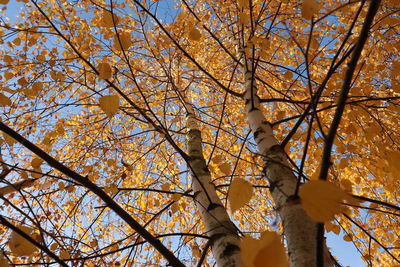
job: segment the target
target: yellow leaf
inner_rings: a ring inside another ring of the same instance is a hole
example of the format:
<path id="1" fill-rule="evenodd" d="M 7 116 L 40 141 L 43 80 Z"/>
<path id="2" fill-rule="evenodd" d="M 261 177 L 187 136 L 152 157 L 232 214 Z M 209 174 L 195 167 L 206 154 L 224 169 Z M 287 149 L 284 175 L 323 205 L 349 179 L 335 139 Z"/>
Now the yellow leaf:
<path id="1" fill-rule="evenodd" d="M 90 244 L 93 248 L 94 247 L 98 246 L 98 241 L 95 239 L 91 241 Z"/>
<path id="2" fill-rule="evenodd" d="M 336 234 L 337 235 L 339 235 L 341 230 L 339 225 L 334 224 L 332 228 L 332 232 Z"/>
<path id="3" fill-rule="evenodd" d="M 222 160 L 223 156 L 222 158 L 222 155 L 217 155 L 213 157 L 211 161 L 215 164 L 219 164 Z"/>
<path id="4" fill-rule="evenodd" d="M 230 175 L 231 173 L 231 167 L 229 163 L 225 162 L 226 163 L 222 163 L 219 167 L 220 171 L 224 174 L 226 175 Z"/>
<path id="5" fill-rule="evenodd" d="M 119 99 L 118 95 L 110 95 L 108 96 L 102 96 L 99 101 L 99 104 L 101 108 L 110 119 L 118 110 L 119 108 Z"/>
<path id="6" fill-rule="evenodd" d="M 8 0 L 0 0 L 0 4 L 4 4 L 4 5 L 8 3 L 10 1 Z"/>
<path id="7" fill-rule="evenodd" d="M 10 64 L 14 61 L 13 60 L 9 55 L 4 55 L 3 58 L 4 62 Z"/>
<path id="8" fill-rule="evenodd" d="M 174 213 L 178 211 L 179 211 L 179 204 L 176 202 L 172 204 L 171 207 L 171 212 Z"/>
<path id="9" fill-rule="evenodd" d="M 201 38 L 201 34 L 199 30 L 195 28 L 193 28 L 189 31 L 188 35 L 189 39 L 195 41 L 199 41 Z"/>
<path id="10" fill-rule="evenodd" d="M 314 14 L 318 13 L 318 12 L 320 8 L 319 3 L 315 0 L 303 0 L 302 9 L 302 16 L 306 19 L 311 19 Z"/>
<path id="11" fill-rule="evenodd" d="M 347 234 L 343 236 L 343 240 L 349 242 L 353 241 L 352 240 L 352 236 L 349 234 Z"/>
<path id="12" fill-rule="evenodd" d="M 332 232 L 336 234 L 337 236 L 340 232 L 340 226 L 339 226 L 336 224 L 334 224 L 330 222 L 326 222 L 325 225 L 324 225 L 327 232 Z"/>
<path id="13" fill-rule="evenodd" d="M 247 0 L 238 0 L 238 3 L 241 8 L 245 7 L 249 5 L 249 1 Z"/>
<path id="14" fill-rule="evenodd" d="M 65 189 L 65 185 L 64 182 L 60 181 L 58 184 L 59 190 L 64 190 Z"/>
<path id="15" fill-rule="evenodd" d="M 46 61 L 46 59 L 45 55 L 38 55 L 36 58 L 38 62 L 42 63 Z"/>
<path id="16" fill-rule="evenodd" d="M 233 212 L 234 212 L 242 207 L 249 202 L 253 194 L 253 191 L 252 184 L 245 180 L 240 178 L 235 178 L 230 186 L 228 200 L 230 204 L 230 206 Z"/>
<path id="17" fill-rule="evenodd" d="M 58 244 L 57 243 L 53 243 L 52 245 L 51 243 L 50 249 L 51 251 L 55 251 L 58 247 Z"/>
<path id="18" fill-rule="evenodd" d="M 269 49 L 270 45 L 270 41 L 269 40 L 264 38 L 265 39 L 262 39 L 260 46 L 262 50 L 264 50 L 265 53 L 265 50 Z"/>
<path id="19" fill-rule="evenodd" d="M 239 23 L 242 24 L 247 24 L 247 23 L 250 19 L 250 18 L 249 14 L 241 12 L 239 15 L 238 20 Z"/>
<path id="20" fill-rule="evenodd" d="M 99 65 L 98 63 L 97 69 L 99 73 L 99 76 L 100 78 L 105 80 L 111 78 L 112 74 L 112 70 L 110 65 L 107 63 L 100 63 Z"/>
<path id="21" fill-rule="evenodd" d="M 37 247 L 17 233 L 13 231 L 10 236 L 8 241 L 8 245 L 12 253 L 17 256 L 28 256 L 32 255 L 36 250 L 37 252 Z M 18 228 L 33 238 L 34 237 L 33 233 L 33 229 L 25 226 L 21 226 Z"/>
<path id="22" fill-rule="evenodd" d="M 6 96 L 4 94 L 0 93 L 0 106 L 7 106 L 11 105 L 11 100 Z"/>
<path id="23" fill-rule="evenodd" d="M 340 179 L 340 184 L 344 191 L 348 193 L 352 193 L 352 186 L 353 186 L 352 182 L 348 179 Z"/>
<path id="24" fill-rule="evenodd" d="M 41 82 L 36 82 L 32 85 L 32 89 L 36 94 L 40 92 L 43 88 L 43 83 Z"/>
<path id="25" fill-rule="evenodd" d="M 164 183 L 166 184 L 161 185 L 161 189 L 165 191 L 168 191 L 170 188 L 170 184 L 168 183 Z"/>
<path id="26" fill-rule="evenodd" d="M 24 171 L 21 171 L 20 176 L 21 174 L 21 178 L 25 180 L 29 178 L 28 174 Z"/>
<path id="27" fill-rule="evenodd" d="M 182 196 L 182 194 L 176 193 L 174 193 L 171 198 L 173 201 L 179 201 Z"/>
<path id="28" fill-rule="evenodd" d="M 241 257 L 245 266 L 250 267 L 289 267 L 285 249 L 280 239 L 279 235 L 275 232 L 270 231 L 266 231 L 261 234 L 260 239 L 255 239 L 249 236 L 245 236 L 242 240 L 240 245 L 241 251 Z"/>
<path id="29" fill-rule="evenodd" d="M 63 249 L 60 253 L 60 258 L 65 259 L 71 258 L 70 257 L 70 255 L 68 251 L 64 250 Z"/>
<path id="30" fill-rule="evenodd" d="M 3 132 L 3 137 L 6 143 L 10 146 L 11 146 L 17 142 L 16 140 L 7 134 Z"/>
<path id="31" fill-rule="evenodd" d="M 3 253 L 0 253 L 0 266 L 3 267 L 11 267 L 11 266 L 8 261 L 4 256 Z M 0 2 L 1 4 L 1 0 L 0 0 Z"/>
<path id="32" fill-rule="evenodd" d="M 43 162 L 44 161 L 40 158 L 36 157 L 34 158 L 33 158 L 31 162 L 31 166 L 36 169 L 36 168 L 40 168 L 40 166 Z"/>
<path id="33" fill-rule="evenodd" d="M 21 43 L 21 39 L 18 37 L 14 39 L 13 42 L 16 46 L 19 46 Z"/>
<path id="34" fill-rule="evenodd" d="M 32 169 L 35 171 L 33 172 L 31 173 L 33 174 L 31 174 L 33 178 L 39 179 L 39 178 L 43 177 L 41 168 L 40 167 Z"/>
<path id="35" fill-rule="evenodd" d="M 10 72 L 4 72 L 4 78 L 5 76 L 6 80 L 10 80 L 11 79 L 14 77 L 14 74 Z"/>
<path id="36" fill-rule="evenodd" d="M 27 86 L 28 85 L 28 81 L 24 78 L 26 77 L 21 77 L 23 78 L 18 79 L 17 83 L 22 86 Z"/>
<path id="37" fill-rule="evenodd" d="M 290 80 L 293 76 L 293 73 L 290 71 L 286 71 L 288 72 L 285 72 L 283 76 L 286 80 Z"/>
<path id="38" fill-rule="evenodd" d="M 341 189 L 337 186 L 333 184 L 326 181 L 320 180 L 312 180 L 307 183 L 301 186 L 299 194 L 301 198 L 303 206 L 307 213 L 310 218 L 318 222 L 327 222 L 333 219 L 335 214 L 337 214 L 343 211 L 343 207 L 341 203 L 345 201 L 350 202 L 354 201 L 351 196 L 346 193 Z"/>
<path id="39" fill-rule="evenodd" d="M 73 193 L 75 191 L 75 187 L 72 185 L 68 185 L 70 186 L 65 187 L 66 191 L 70 193 Z"/>
<path id="40" fill-rule="evenodd" d="M 201 256 L 201 252 L 198 246 L 196 245 L 192 246 L 191 245 L 192 252 L 192 256 L 195 258 L 199 258 Z"/>
<path id="41" fill-rule="evenodd" d="M 103 12 L 102 20 L 101 20 L 103 28 L 104 27 L 108 27 L 108 28 L 116 26 L 118 26 L 119 21 L 119 17 L 114 14 L 113 14 L 109 11 L 104 9 Z"/>
<path id="42" fill-rule="evenodd" d="M 133 44 L 131 40 L 131 36 L 130 33 L 124 32 L 120 33 L 119 34 L 119 35 L 114 37 L 114 48 L 118 50 L 127 50 Z"/>

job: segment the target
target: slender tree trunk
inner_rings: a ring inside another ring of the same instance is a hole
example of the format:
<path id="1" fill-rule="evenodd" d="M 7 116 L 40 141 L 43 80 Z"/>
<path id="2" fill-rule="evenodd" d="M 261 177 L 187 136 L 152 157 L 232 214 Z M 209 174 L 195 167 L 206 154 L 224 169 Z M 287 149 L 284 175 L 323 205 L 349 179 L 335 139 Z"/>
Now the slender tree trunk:
<path id="1" fill-rule="evenodd" d="M 316 242 L 317 224 L 308 217 L 299 200 L 289 198 L 296 192 L 297 180 L 288 164 L 288 160 L 283 149 L 278 143 L 273 134 L 272 128 L 260 109 L 260 101 L 257 95 L 257 89 L 251 62 L 242 66 L 245 66 L 245 94 L 244 96 L 247 118 L 252 131 L 260 153 L 264 161 L 264 174 L 270 184 L 270 191 L 282 222 L 284 234 L 286 238 L 290 267 L 311 267 L 316 265 Z M 324 266 L 333 266 L 328 251 Z"/>
<path id="2" fill-rule="evenodd" d="M 191 105 L 186 98 L 182 98 L 187 112 L 187 146 L 190 166 L 192 177 L 192 187 L 195 197 L 197 207 L 200 212 L 207 234 L 210 238 L 212 243 L 212 252 L 218 266 L 223 267 L 240 267 L 244 266 L 240 257 L 240 241 L 236 227 L 230 219 L 226 210 L 216 192 L 215 187 L 211 179 L 211 175 L 205 161 L 202 150 L 202 144 L 201 133 L 199 129 L 195 114 Z"/>

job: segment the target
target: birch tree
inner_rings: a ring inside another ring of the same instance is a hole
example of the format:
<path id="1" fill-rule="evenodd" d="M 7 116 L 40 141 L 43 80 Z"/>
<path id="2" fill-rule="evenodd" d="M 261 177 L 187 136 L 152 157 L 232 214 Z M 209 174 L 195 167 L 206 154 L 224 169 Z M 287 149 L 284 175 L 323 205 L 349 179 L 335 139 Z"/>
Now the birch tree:
<path id="1" fill-rule="evenodd" d="M 264 1 L 260 0 L 216 1 L 201 0 L 117 1 L 100 0 L 82 1 L 0 1 L 3 8 L 0 25 L 1 111 L 0 236 L 0 266 L 30 265 L 93 266 L 306 266 L 341 266 L 341 256 L 331 252 L 325 238 L 326 231 L 343 237 L 343 242 L 352 242 L 367 266 L 394 266 L 400 264 L 399 223 L 399 136 L 398 124 L 400 87 L 399 32 L 399 0 L 345 1 Z"/>

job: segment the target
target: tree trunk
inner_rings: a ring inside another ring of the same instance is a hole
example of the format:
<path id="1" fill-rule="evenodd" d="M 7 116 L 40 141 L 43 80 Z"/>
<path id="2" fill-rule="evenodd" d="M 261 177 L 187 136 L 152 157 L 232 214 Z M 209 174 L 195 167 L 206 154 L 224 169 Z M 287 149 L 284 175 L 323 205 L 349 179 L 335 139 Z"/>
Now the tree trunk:
<path id="1" fill-rule="evenodd" d="M 223 267 L 240 267 L 244 266 L 240 257 L 240 241 L 236 227 L 230 219 L 226 210 L 216 192 L 215 187 L 211 179 L 211 175 L 205 161 L 202 150 L 202 142 L 201 135 L 193 109 L 191 105 L 186 98 L 182 98 L 187 112 L 187 145 L 190 168 L 192 176 L 192 187 L 195 197 L 196 206 L 200 212 L 202 220 L 205 226 L 206 232 L 210 239 L 212 252 L 218 266 Z"/>
<path id="2" fill-rule="evenodd" d="M 281 219 L 284 233 L 286 239 L 290 266 L 293 267 L 311 267 L 316 265 L 316 242 L 317 224 L 308 217 L 299 200 L 288 198 L 294 194 L 297 184 L 297 179 L 288 164 L 288 160 L 284 151 L 275 138 L 270 124 L 265 118 L 260 109 L 260 103 L 251 63 L 250 62 L 245 70 L 245 93 L 244 98 L 247 117 L 261 156 L 262 155 L 264 163 L 264 174 L 270 184 L 270 191 Z M 326 257 L 324 266 L 332 266 L 332 260 L 327 250 Z"/>

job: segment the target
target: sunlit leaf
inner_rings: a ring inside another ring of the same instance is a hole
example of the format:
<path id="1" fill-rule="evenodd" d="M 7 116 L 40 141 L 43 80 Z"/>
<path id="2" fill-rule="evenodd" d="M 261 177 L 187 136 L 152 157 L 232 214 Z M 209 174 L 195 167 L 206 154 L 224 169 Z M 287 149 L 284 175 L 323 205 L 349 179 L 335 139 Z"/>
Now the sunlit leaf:
<path id="1" fill-rule="evenodd" d="M 9 98 L 3 94 L 1 92 L 0 94 L 0 106 L 7 106 L 11 105 L 12 102 L 11 102 L 10 98 Z"/>
<path id="2" fill-rule="evenodd" d="M 18 81 L 17 81 L 19 85 L 23 86 L 27 86 L 28 84 L 28 82 L 25 77 L 21 77 L 23 78 L 18 79 Z"/>
<path id="3" fill-rule="evenodd" d="M 13 231 L 10 236 L 8 241 L 8 245 L 12 253 L 17 256 L 29 256 L 33 254 L 34 252 L 38 250 L 38 248 L 30 242 L 24 238 L 16 232 Z M 33 238 L 34 238 L 33 231 L 33 229 L 25 226 L 20 226 L 19 229 L 21 230 Z"/>
<path id="4" fill-rule="evenodd" d="M 189 39 L 195 41 L 199 41 L 201 38 L 201 34 L 199 30 L 195 28 L 193 28 L 189 31 L 188 35 Z"/>
<path id="5" fill-rule="evenodd" d="M 114 37 L 114 48 L 118 50 L 125 50 L 129 49 L 132 45 L 133 44 L 132 42 L 130 33 L 126 32 L 123 32 Z"/>
<path id="6" fill-rule="evenodd" d="M 3 254 L 4 253 L 0 253 L 0 266 L 3 267 L 11 267 L 11 265 L 10 265 L 8 260 L 7 260 Z"/>
<path id="7" fill-rule="evenodd" d="M 3 137 L 6 143 L 10 146 L 14 145 L 14 144 L 18 142 L 13 138 L 7 134 L 3 132 Z"/>
<path id="8" fill-rule="evenodd" d="M 182 195 L 183 194 L 175 193 L 172 195 L 172 200 L 175 201 L 179 201 L 181 199 Z"/>
<path id="9" fill-rule="evenodd" d="M 230 206 L 233 212 L 234 212 L 242 207 L 248 203 L 253 195 L 253 189 L 252 184 L 245 180 L 240 178 L 235 178 L 230 186 L 228 200 L 230 204 Z"/>
<path id="10" fill-rule="evenodd" d="M 333 219 L 335 214 L 341 213 L 343 211 L 343 207 L 342 203 L 346 201 L 350 202 L 354 201 L 350 195 L 349 195 L 337 186 L 329 182 L 321 180 L 311 180 L 305 184 L 300 187 L 299 195 L 301 199 L 303 206 L 310 218 L 318 222 L 327 222 Z"/>
<path id="11" fill-rule="evenodd" d="M 118 95 L 110 95 L 106 96 L 102 96 L 99 101 L 99 104 L 101 108 L 104 112 L 109 118 L 113 117 L 117 112 L 119 108 L 119 99 Z"/>
<path id="12" fill-rule="evenodd" d="M 118 26 L 120 20 L 119 17 L 114 14 L 113 14 L 109 11 L 104 9 L 103 12 L 101 20 L 102 22 L 102 26 L 105 27 L 111 27 Z"/>
<path id="13" fill-rule="evenodd" d="M 353 241 L 352 240 L 352 238 L 351 234 L 347 234 L 343 236 L 343 240 L 349 242 Z"/>
<path id="14" fill-rule="evenodd" d="M 36 82 L 32 84 L 32 89 L 35 93 L 36 94 L 40 92 L 41 90 L 42 92 L 43 87 L 43 83 L 41 82 Z"/>
<path id="15" fill-rule="evenodd" d="M 215 164 L 219 164 L 222 160 L 223 159 L 222 155 L 215 155 L 212 159 L 211 161 Z"/>
<path id="16" fill-rule="evenodd" d="M 60 254 L 60 258 L 65 259 L 69 259 L 70 257 L 70 253 L 66 250 L 62 249 L 64 250 L 61 250 Z"/>
<path id="17" fill-rule="evenodd" d="M 36 157 L 34 158 L 33 158 L 31 162 L 31 166 L 34 168 L 39 168 L 42 163 L 43 163 L 43 159 Z"/>
<path id="18" fill-rule="evenodd" d="M 303 0 L 302 9 L 302 16 L 306 19 L 311 19 L 314 14 L 318 13 L 318 12 L 320 8 L 319 3 L 318 4 L 317 0 Z"/>
<path id="19" fill-rule="evenodd" d="M 102 79 L 110 79 L 112 76 L 112 71 L 111 66 L 107 63 L 100 63 L 99 65 L 98 63 L 97 69 L 99 73 L 99 77 Z"/>
<path id="20" fill-rule="evenodd" d="M 224 174 L 226 175 L 230 175 L 231 173 L 231 165 L 227 162 L 223 163 L 219 166 L 220 171 Z"/>
<path id="21" fill-rule="evenodd" d="M 164 183 L 166 184 L 162 184 L 161 187 L 162 190 L 167 191 L 170 189 L 171 185 L 168 183 Z"/>
<path id="22" fill-rule="evenodd" d="M 245 236 L 242 240 L 240 245 L 241 251 L 241 257 L 246 267 L 289 267 L 285 249 L 280 239 L 279 235 L 275 232 L 270 231 L 266 231 L 261 233 L 260 239 L 255 239 L 249 236 Z"/>

